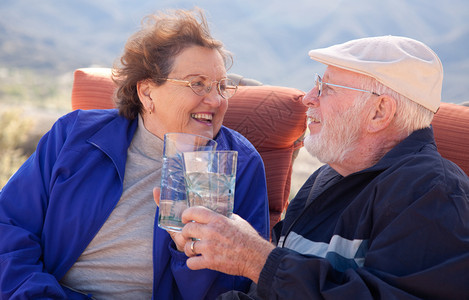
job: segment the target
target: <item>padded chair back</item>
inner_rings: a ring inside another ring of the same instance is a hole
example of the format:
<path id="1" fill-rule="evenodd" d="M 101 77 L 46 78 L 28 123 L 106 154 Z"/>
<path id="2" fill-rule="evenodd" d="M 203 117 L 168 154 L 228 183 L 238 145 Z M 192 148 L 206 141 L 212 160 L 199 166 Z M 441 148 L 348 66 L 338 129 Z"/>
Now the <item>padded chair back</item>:
<path id="1" fill-rule="evenodd" d="M 224 125 L 241 133 L 254 145 L 262 157 L 265 166 L 269 204 L 271 228 L 279 221 L 288 204 L 294 153 L 302 146 L 302 137 L 306 129 L 306 108 L 301 102 L 304 92 L 292 88 L 273 86 L 240 86 L 234 97 L 229 100 L 229 107 L 225 116 Z M 75 70 L 72 92 L 72 109 L 105 109 L 115 107 L 113 96 L 116 87 L 111 78 L 111 68 L 84 68 Z"/>
<path id="2" fill-rule="evenodd" d="M 452 161 L 462 168 L 465 173 L 469 176 L 469 107 L 450 103 L 442 103 L 438 111 L 435 115 L 432 124 L 434 131 L 435 138 L 438 150 L 442 156 Z"/>

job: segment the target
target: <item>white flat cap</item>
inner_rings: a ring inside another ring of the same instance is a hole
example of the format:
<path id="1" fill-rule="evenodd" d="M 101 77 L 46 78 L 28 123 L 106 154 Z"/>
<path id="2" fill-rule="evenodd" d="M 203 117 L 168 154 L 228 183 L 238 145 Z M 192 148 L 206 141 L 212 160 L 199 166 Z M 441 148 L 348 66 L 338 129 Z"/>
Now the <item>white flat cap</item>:
<path id="1" fill-rule="evenodd" d="M 421 42 L 406 37 L 388 36 L 380 36 L 353 40 L 345 43 L 310 51 L 309 56 L 314 60 L 329 65 L 370 76 L 390 88 L 432 111 L 436 112 L 440 106 L 443 74 L 443 69 L 440 59 L 430 48 Z"/>

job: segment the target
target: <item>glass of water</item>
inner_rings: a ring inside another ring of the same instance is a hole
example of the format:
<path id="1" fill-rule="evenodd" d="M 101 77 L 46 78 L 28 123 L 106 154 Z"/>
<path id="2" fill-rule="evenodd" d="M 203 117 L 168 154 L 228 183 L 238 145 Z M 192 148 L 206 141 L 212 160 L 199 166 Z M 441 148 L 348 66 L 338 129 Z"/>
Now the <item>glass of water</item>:
<path id="1" fill-rule="evenodd" d="M 199 151 L 195 152 L 183 152 L 184 164 L 184 172 L 188 202 L 190 206 L 203 206 L 223 215 L 230 217 L 233 211 L 236 177 L 237 159 L 238 151 Z"/>
<path id="2" fill-rule="evenodd" d="M 184 225 L 181 220 L 182 213 L 188 206 L 187 196 L 184 178 L 184 170 L 182 153 L 186 151 L 194 152 L 203 151 L 215 151 L 217 144 L 215 141 L 206 137 L 192 134 L 180 133 L 167 133 L 164 137 L 163 163 L 160 188 L 160 196 L 158 222 L 158 226 L 166 230 L 175 231 L 180 231 Z"/>

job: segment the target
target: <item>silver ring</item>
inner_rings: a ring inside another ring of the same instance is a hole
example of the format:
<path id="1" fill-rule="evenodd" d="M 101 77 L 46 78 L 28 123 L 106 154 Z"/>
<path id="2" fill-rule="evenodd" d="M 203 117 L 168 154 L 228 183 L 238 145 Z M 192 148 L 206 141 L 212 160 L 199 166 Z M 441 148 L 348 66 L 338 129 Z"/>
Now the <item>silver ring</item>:
<path id="1" fill-rule="evenodd" d="M 199 253 L 196 253 L 194 247 L 196 240 L 195 240 L 191 242 L 190 249 L 194 255 L 196 255 Z"/>

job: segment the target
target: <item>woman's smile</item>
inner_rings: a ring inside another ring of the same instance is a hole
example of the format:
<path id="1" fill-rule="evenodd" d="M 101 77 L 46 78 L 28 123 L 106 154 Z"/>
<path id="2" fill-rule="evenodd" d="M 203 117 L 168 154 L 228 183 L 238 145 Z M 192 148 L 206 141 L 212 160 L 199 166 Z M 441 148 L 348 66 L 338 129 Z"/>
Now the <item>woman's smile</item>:
<path id="1" fill-rule="evenodd" d="M 207 125 L 212 125 L 213 113 L 192 113 L 191 116 L 191 118 L 199 122 L 203 123 Z"/>

